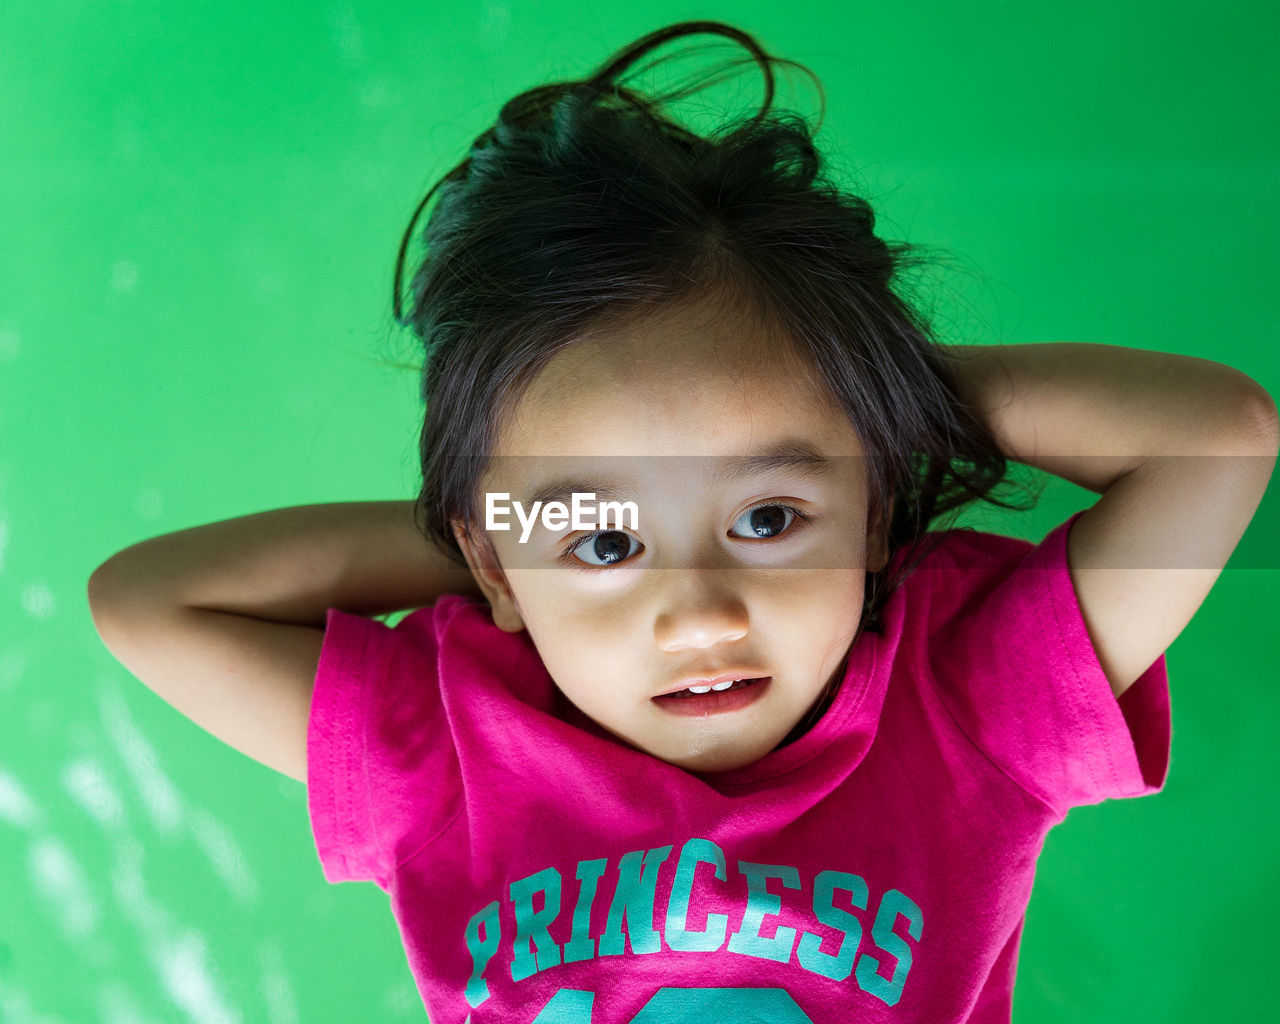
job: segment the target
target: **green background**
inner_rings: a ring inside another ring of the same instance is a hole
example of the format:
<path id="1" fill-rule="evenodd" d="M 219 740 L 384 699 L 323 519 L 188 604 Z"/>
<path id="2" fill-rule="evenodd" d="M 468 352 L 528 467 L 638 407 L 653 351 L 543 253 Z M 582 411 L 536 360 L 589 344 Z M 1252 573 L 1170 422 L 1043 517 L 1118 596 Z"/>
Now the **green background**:
<path id="1" fill-rule="evenodd" d="M 303 787 L 221 744 L 140 685 L 98 641 L 84 595 L 89 572 L 110 554 L 145 537 L 274 507 L 415 495 L 418 388 L 411 337 L 390 327 L 390 285 L 399 238 L 418 199 L 514 93 L 550 78 L 583 74 L 631 38 L 678 19 L 721 18 L 756 33 L 770 52 L 809 64 L 828 90 L 821 142 L 875 205 L 880 233 L 939 248 L 955 258 L 930 295 L 946 342 L 1092 341 L 1187 354 L 1228 363 L 1280 394 L 1274 250 L 1280 189 L 1274 4 L 952 2 L 732 4 L 558 2 L 342 3 L 26 2 L 0 7 L 0 551 L 0 1021 L 76 1022 L 421 1020 L 423 1016 L 385 895 L 372 885 L 327 885 L 314 852 Z M 1252 1020 L 1274 997 L 1280 849 L 1276 835 L 1277 498 L 1274 485 L 1231 564 L 1169 654 L 1175 747 L 1162 795 L 1075 809 L 1047 838 L 1029 910 L 1014 1005 L 1015 1022 Z M 983 515 L 981 526 L 1036 539 L 1094 496 L 1062 483 L 1031 514 Z M 805 78 L 793 74 L 779 104 L 816 116 L 819 102 Z M 760 80 L 749 68 L 718 95 L 754 112 Z"/>

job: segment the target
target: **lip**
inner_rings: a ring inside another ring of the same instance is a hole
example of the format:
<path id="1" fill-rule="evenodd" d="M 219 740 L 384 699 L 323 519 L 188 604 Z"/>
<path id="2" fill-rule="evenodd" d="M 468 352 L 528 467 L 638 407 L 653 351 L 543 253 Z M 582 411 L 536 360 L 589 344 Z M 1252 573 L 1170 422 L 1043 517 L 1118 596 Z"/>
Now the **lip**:
<path id="1" fill-rule="evenodd" d="M 677 697 L 664 694 L 650 698 L 659 707 L 675 715 L 702 717 L 736 711 L 751 705 L 762 697 L 770 684 L 773 677 L 765 676 L 742 688 L 696 694 L 686 697 Z M 728 676 L 727 679 L 753 678 L 748 676 Z"/>
<path id="2" fill-rule="evenodd" d="M 734 681 L 743 679 L 768 678 L 754 669 L 748 668 L 743 668 L 733 671 L 727 671 L 713 677 L 689 677 L 679 682 L 656 696 L 663 696 L 678 692 L 694 685 L 709 686 L 728 681 Z"/>

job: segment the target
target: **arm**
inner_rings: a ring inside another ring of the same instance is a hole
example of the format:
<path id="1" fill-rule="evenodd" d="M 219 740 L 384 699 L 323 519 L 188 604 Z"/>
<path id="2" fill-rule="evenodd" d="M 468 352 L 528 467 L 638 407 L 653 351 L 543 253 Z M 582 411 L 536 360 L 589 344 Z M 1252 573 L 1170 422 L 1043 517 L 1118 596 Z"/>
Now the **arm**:
<path id="1" fill-rule="evenodd" d="M 411 501 L 316 505 L 282 509 L 196 527 L 143 541 L 111 557 L 92 574 L 87 590 L 93 622 L 106 648 L 145 685 L 182 714 L 230 746 L 292 778 L 307 782 L 307 737 L 312 695 L 329 606 L 365 616 L 430 604 L 447 592 L 482 597 L 468 569 L 451 562 L 415 530 Z"/>
<path id="2" fill-rule="evenodd" d="M 275 622 L 323 627 L 328 606 L 369 617 L 431 604 L 444 593 L 483 597 L 467 566 L 455 564 L 419 533 L 413 521 L 413 501 L 369 501 L 298 506 L 263 512 L 186 529 L 140 542 L 112 556 L 93 575 L 148 599 L 245 615 Z"/>
<path id="3" fill-rule="evenodd" d="M 1077 520 L 1068 539 L 1068 566 L 1090 637 L 1117 698 L 1166 650 L 1199 608 L 1244 533 L 1262 499 L 1280 448 L 1280 422 L 1274 401 L 1260 385 L 1230 366 L 1197 358 L 1092 343 L 1045 343 L 997 346 L 953 346 L 947 349 L 959 398 L 986 425 L 1006 456 L 1042 469 L 1103 496 Z"/>

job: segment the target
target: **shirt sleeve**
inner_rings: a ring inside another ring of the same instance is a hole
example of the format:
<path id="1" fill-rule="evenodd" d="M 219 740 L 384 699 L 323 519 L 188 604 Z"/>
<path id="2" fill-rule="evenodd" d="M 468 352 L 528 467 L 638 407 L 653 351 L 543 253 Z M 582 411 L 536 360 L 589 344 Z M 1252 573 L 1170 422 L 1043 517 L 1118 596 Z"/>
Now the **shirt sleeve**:
<path id="1" fill-rule="evenodd" d="M 448 721 L 440 694 L 434 608 L 419 609 L 404 618 L 394 629 L 377 620 L 330 608 L 316 675 L 308 723 L 307 756 L 308 809 L 319 859 L 328 882 L 373 881 L 387 891 L 395 868 L 435 838 L 456 812 L 460 795 L 458 766 Z"/>
<path id="2" fill-rule="evenodd" d="M 941 622 L 932 627 L 927 658 L 948 710 L 976 747 L 1009 777 L 1063 819 L 1070 807 L 1156 793 L 1163 788 L 1169 766 L 1171 719 L 1166 660 L 1163 652 L 1117 701 L 1087 631 L 1067 563 L 1066 541 L 1079 511 L 1048 533 L 1038 545 L 1000 535 L 958 531 L 948 561 L 934 582 Z"/>

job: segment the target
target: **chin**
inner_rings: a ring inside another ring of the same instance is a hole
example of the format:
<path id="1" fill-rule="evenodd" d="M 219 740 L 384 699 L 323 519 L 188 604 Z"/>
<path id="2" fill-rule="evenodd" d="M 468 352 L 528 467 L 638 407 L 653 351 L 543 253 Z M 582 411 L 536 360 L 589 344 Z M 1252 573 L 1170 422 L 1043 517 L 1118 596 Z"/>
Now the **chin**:
<path id="1" fill-rule="evenodd" d="M 687 771 L 702 773 L 710 773 L 732 771 L 748 766 L 761 758 L 773 748 L 768 745 L 761 745 L 760 750 L 750 749 L 710 749 L 663 759 Z"/>

